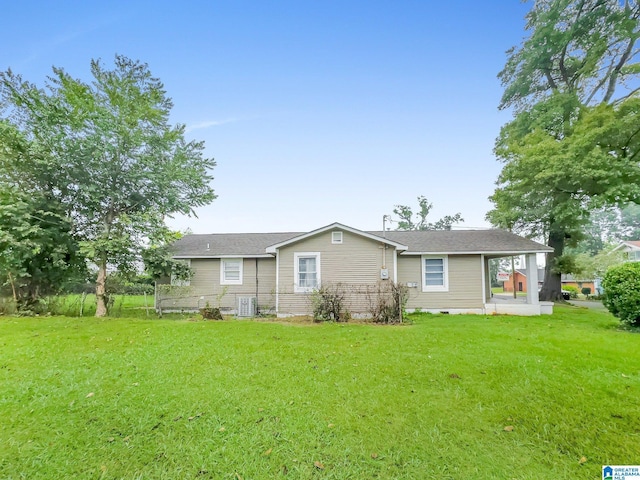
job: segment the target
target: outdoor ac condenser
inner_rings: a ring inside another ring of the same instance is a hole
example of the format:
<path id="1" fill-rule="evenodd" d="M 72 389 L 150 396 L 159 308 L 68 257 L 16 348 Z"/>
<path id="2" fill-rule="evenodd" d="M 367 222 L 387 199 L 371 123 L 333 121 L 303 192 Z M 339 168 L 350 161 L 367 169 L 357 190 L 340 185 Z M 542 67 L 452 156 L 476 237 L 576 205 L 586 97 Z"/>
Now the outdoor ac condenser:
<path id="1" fill-rule="evenodd" d="M 238 302 L 237 309 L 237 317 L 254 317 L 257 313 L 257 297 L 238 297 L 237 302 Z"/>

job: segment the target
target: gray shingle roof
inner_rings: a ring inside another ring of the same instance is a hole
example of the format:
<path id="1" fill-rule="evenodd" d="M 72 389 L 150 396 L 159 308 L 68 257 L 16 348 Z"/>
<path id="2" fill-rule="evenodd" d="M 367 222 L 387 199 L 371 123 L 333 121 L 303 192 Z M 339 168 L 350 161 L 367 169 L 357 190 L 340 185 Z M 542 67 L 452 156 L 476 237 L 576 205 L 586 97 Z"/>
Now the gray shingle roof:
<path id="1" fill-rule="evenodd" d="M 495 229 L 488 230 L 442 230 L 420 231 L 389 231 L 385 233 L 387 238 L 410 247 L 406 253 L 488 253 L 507 252 L 511 253 L 542 252 L 553 251 L 549 247 L 503 230 Z M 383 232 L 368 232 L 381 236 Z"/>
<path id="2" fill-rule="evenodd" d="M 266 256 L 266 247 L 302 234 L 298 232 L 289 232 L 287 233 L 240 233 L 218 234 L 192 234 L 184 236 L 173 245 L 174 256 L 189 258 L 224 256 L 234 255 L 239 256 Z"/>
<path id="3" fill-rule="evenodd" d="M 449 231 L 386 231 L 387 239 L 410 247 L 404 254 L 417 253 L 449 253 L 453 254 L 474 253 L 519 253 L 552 251 L 549 247 L 502 230 L 453 230 Z M 267 247 L 293 238 L 308 232 L 283 232 L 281 233 L 242 233 L 220 234 L 198 234 L 186 235 L 174 244 L 174 256 L 185 258 L 228 256 L 265 256 Z M 371 231 L 366 233 L 383 237 L 383 231 Z"/>

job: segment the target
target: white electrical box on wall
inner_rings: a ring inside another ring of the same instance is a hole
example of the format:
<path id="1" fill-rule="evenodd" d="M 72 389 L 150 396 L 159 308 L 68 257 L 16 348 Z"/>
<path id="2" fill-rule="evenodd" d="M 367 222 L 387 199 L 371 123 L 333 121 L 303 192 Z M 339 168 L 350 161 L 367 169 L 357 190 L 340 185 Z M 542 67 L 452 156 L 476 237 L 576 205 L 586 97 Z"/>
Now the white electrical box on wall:
<path id="1" fill-rule="evenodd" d="M 380 270 L 380 278 L 383 280 L 387 280 L 389 277 L 389 270 L 384 268 Z"/>
<path id="2" fill-rule="evenodd" d="M 407 282 L 406 286 L 410 288 L 417 288 L 418 284 L 417 282 Z"/>

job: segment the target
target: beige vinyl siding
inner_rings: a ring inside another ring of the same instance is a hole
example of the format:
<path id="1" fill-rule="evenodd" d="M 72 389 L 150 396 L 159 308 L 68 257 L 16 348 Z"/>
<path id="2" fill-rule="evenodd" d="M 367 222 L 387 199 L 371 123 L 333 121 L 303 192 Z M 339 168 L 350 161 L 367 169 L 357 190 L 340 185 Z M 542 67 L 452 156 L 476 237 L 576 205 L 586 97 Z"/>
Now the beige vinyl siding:
<path id="1" fill-rule="evenodd" d="M 279 249 L 279 314 L 310 314 L 309 293 L 295 293 L 295 253 L 320 252 L 320 280 L 323 285 L 343 284 L 350 294 L 347 300 L 347 308 L 353 313 L 364 313 L 367 309 L 366 299 L 363 290 L 379 281 L 383 258 L 382 243 L 343 230 L 343 242 L 339 244 L 332 244 L 332 232 L 340 229 L 326 231 Z M 389 281 L 394 281 L 393 275 L 394 247 L 386 247 L 386 267 L 389 271 Z"/>
<path id="2" fill-rule="evenodd" d="M 221 259 L 191 259 L 191 266 L 193 273 L 189 287 L 173 288 L 171 293 L 163 295 L 162 302 L 162 309 L 180 309 L 191 310 L 200 308 L 205 306 L 207 302 L 212 306 L 235 311 L 238 297 L 243 296 L 256 297 L 256 258 L 243 258 L 243 285 L 220 285 L 220 275 Z M 262 311 L 269 311 L 275 309 L 275 258 L 257 258 L 258 307 Z"/>
<path id="3" fill-rule="evenodd" d="M 422 292 L 423 281 L 421 268 L 422 256 L 418 255 L 412 256 L 398 256 L 398 278 L 400 283 L 417 282 L 417 288 L 409 288 L 409 297 L 406 308 L 411 309 L 450 309 L 483 308 L 482 277 L 482 264 L 480 255 L 448 255 L 448 292 Z"/>

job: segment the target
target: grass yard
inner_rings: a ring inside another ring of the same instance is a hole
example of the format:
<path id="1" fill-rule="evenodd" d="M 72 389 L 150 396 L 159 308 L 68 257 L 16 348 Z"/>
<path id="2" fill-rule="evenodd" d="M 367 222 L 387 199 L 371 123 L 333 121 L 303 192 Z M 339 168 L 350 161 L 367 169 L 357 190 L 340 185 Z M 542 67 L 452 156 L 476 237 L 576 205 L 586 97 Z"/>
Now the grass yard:
<path id="1" fill-rule="evenodd" d="M 640 334 L 618 330 L 618 322 L 606 313 L 571 307 L 558 307 L 552 317 L 417 315 L 410 326 L 378 326 L 363 324 L 308 324 L 237 320 L 214 322 L 135 318 L 0 318 L 0 479 L 263 479 L 268 478 L 321 479 L 600 479 L 602 464 L 640 464 Z"/>

